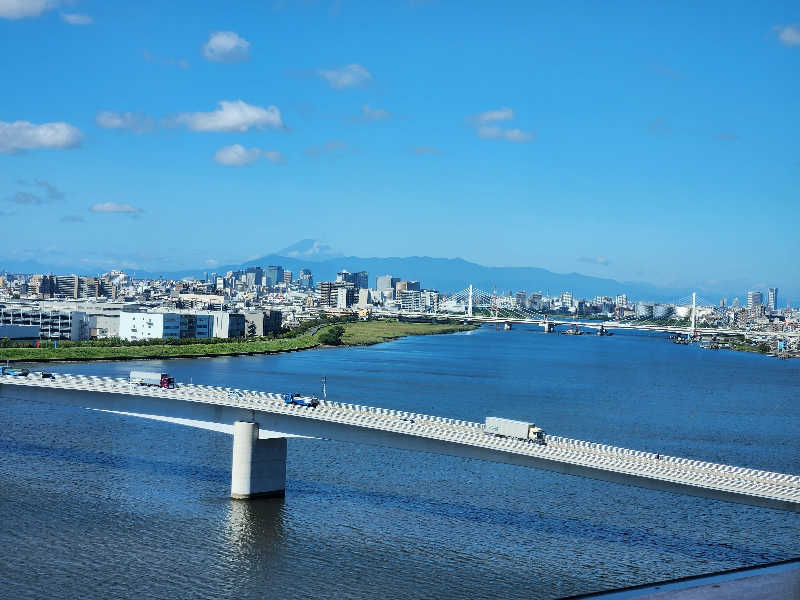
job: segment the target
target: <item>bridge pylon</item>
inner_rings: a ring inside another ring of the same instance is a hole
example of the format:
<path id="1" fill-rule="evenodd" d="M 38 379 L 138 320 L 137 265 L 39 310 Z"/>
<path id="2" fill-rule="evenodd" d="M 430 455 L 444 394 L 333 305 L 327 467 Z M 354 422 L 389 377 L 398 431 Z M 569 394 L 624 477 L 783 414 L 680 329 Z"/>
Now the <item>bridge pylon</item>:
<path id="1" fill-rule="evenodd" d="M 231 499 L 248 499 L 256 497 L 283 497 L 285 493 L 287 442 L 285 437 L 259 439 L 259 423 L 244 421 L 234 422 L 231 483 Z"/>
<path id="2" fill-rule="evenodd" d="M 472 316 L 473 318 L 473 285 L 471 284 L 469 285 L 468 306 L 468 311 L 467 316 L 471 318 Z"/>

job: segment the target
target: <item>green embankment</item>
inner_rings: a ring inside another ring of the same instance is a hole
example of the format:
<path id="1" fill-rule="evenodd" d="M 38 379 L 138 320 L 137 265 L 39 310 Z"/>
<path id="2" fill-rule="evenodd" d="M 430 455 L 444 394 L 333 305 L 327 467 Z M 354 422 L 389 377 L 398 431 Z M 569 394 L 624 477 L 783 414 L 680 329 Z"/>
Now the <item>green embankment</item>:
<path id="1" fill-rule="evenodd" d="M 454 323 L 417 323 L 386 321 L 365 321 L 346 324 L 342 340 L 343 345 L 369 345 L 407 336 L 442 334 L 471 330 L 477 328 L 477 326 Z"/>
<path id="2" fill-rule="evenodd" d="M 77 344 L 59 348 L 0 348 L 0 361 L 18 361 L 22 362 L 116 360 L 199 357 L 282 352 L 310 349 L 322 345 L 319 336 L 332 325 L 321 329 L 313 335 L 304 334 L 297 337 L 251 341 L 236 341 L 198 344 L 102 346 Z M 409 323 L 390 321 L 340 323 L 345 329 L 341 339 L 341 345 L 363 345 L 377 343 L 406 336 L 450 333 L 472 329 L 471 325 L 449 324 Z"/>

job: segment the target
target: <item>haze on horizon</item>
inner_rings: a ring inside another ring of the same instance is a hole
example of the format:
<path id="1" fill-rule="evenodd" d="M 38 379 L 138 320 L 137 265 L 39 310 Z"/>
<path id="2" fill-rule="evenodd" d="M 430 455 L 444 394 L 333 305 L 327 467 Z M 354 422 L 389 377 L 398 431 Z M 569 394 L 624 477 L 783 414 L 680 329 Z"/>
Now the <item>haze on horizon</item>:
<path id="1" fill-rule="evenodd" d="M 300 2 L 200 4 L 107 3 L 96 0 L 0 0 L 0 44 L 6 93 L 0 99 L 0 261 L 38 260 L 47 263 L 168 270 L 241 263 L 308 238 L 323 240 L 342 255 L 459 257 L 485 265 L 524 266 L 666 285 L 737 281 L 742 285 L 791 287 L 800 280 L 797 189 L 800 170 L 797 99 L 800 52 L 800 12 L 796 3 L 616 4 L 510 2 L 497 5 L 439 2 Z"/>

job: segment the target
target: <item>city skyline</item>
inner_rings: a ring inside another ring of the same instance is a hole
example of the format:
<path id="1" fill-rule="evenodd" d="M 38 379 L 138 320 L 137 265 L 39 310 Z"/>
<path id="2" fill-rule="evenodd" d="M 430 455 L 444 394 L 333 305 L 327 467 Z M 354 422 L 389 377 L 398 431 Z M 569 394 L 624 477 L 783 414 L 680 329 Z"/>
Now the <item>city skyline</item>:
<path id="1" fill-rule="evenodd" d="M 0 3 L 0 41 L 10 93 L 0 102 L 0 216 L 4 225 L 0 261 L 35 259 L 91 265 L 169 271 L 237 264 L 306 236 L 327 241 L 343 255 L 460 257 L 484 265 L 526 266 L 683 288 L 732 281 L 737 289 L 774 284 L 790 293 L 798 278 L 798 240 L 790 227 L 799 170 L 794 142 L 798 119 L 794 106 L 800 39 L 796 10 L 789 4 L 721 6 L 536 7 L 518 2 L 492 12 L 441 3 L 268 5 L 237 11 L 182 4 L 151 11 L 143 6 L 86 2 Z"/>

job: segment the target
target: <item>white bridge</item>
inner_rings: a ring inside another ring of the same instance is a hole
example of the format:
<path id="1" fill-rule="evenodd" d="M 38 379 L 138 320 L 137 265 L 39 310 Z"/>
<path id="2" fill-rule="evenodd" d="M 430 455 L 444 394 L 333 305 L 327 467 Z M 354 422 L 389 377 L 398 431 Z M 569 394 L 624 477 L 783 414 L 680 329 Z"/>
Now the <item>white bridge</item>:
<path id="1" fill-rule="evenodd" d="M 488 435 L 480 423 L 324 400 L 315 408 L 286 404 L 280 394 L 199 385 L 179 384 L 173 389 L 132 385 L 125 379 L 57 374 L 54 379 L 31 376 L 0 376 L 0 399 L 11 398 L 88 408 L 233 434 L 233 449 L 231 497 L 248 498 L 260 495 L 283 495 L 285 486 L 286 437 L 303 436 L 375 445 L 511 464 L 663 491 L 800 513 L 800 476 L 725 465 L 663 455 L 549 435 L 545 445 Z"/>

